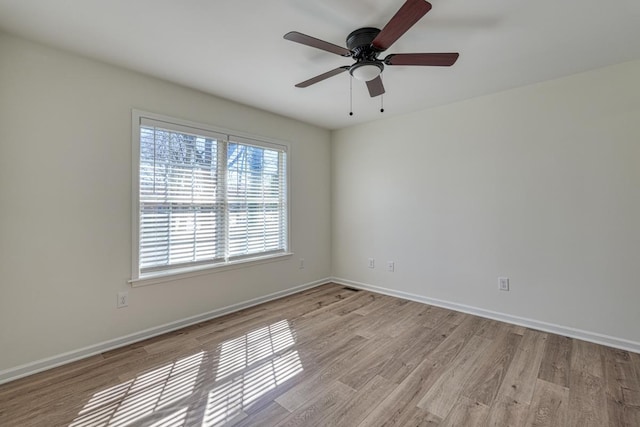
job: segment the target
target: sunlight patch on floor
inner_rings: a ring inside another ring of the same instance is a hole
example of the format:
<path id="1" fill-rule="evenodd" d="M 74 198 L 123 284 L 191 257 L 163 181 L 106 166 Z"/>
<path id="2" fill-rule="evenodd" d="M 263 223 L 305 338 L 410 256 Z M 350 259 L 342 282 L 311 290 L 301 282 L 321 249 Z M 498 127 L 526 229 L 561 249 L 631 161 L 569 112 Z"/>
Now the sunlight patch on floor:
<path id="1" fill-rule="evenodd" d="M 209 393 L 202 427 L 218 426 L 242 414 L 244 410 L 259 398 L 302 371 L 302 364 L 297 351 L 291 348 L 295 342 L 289 323 L 284 320 L 220 344 L 220 358 L 216 377 L 217 381 L 216 385 Z"/>
<path id="2" fill-rule="evenodd" d="M 298 352 L 294 349 L 295 337 L 288 320 L 283 320 L 218 344 L 214 358 L 204 351 L 177 360 L 141 374 L 132 379 L 93 394 L 69 427 L 126 427 L 154 422 L 149 427 L 179 427 L 195 417 L 202 420 L 202 427 L 218 426 L 234 418 L 248 416 L 244 411 L 261 397 L 301 372 L 303 368 Z M 206 395 L 206 407 L 199 406 L 196 400 L 189 398 L 202 390 L 202 400 Z M 212 379 L 206 390 L 201 389 L 207 375 Z"/>
<path id="3" fill-rule="evenodd" d="M 98 426 L 121 427 L 129 426 L 143 418 L 191 394 L 195 387 L 198 374 L 204 355 L 202 351 L 196 354 L 183 358 L 140 375 L 135 378 L 94 394 L 69 427 L 94 427 Z"/>

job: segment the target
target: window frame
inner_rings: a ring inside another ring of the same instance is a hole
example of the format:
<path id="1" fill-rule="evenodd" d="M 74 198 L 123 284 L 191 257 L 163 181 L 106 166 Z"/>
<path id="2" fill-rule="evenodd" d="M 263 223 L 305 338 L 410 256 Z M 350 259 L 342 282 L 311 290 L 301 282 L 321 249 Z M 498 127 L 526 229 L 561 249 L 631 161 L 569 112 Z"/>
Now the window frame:
<path id="1" fill-rule="evenodd" d="M 131 278 L 128 282 L 134 287 L 166 282 L 191 277 L 214 273 L 231 269 L 244 268 L 254 265 L 284 260 L 292 257 L 291 246 L 291 186 L 290 182 L 291 160 L 291 143 L 266 137 L 191 121 L 136 109 L 132 109 L 132 206 L 131 210 L 132 216 L 131 232 L 132 236 L 132 253 Z M 206 262 L 202 264 L 183 267 L 170 268 L 144 273 L 140 272 L 140 163 L 140 130 L 143 119 L 167 123 L 168 127 L 173 126 L 176 131 L 180 131 L 180 127 L 201 132 L 226 136 L 228 145 L 232 141 L 242 144 L 246 143 L 263 148 L 270 149 L 283 150 L 285 154 L 285 193 L 286 201 L 285 218 L 286 246 L 284 252 L 250 255 L 223 262 Z"/>

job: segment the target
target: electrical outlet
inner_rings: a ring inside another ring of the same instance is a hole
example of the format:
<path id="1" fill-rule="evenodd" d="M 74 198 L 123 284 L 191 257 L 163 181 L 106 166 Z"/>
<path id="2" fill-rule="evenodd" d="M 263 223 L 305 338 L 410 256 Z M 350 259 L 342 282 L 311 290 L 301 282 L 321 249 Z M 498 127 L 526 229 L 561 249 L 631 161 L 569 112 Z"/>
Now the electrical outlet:
<path id="1" fill-rule="evenodd" d="M 128 292 L 126 291 L 122 291 L 117 293 L 117 308 L 123 308 L 128 306 Z"/>
<path id="2" fill-rule="evenodd" d="M 387 264 L 387 271 L 390 272 L 394 272 L 395 270 L 395 262 L 393 261 L 388 261 Z"/>
<path id="3" fill-rule="evenodd" d="M 305 262 L 304 258 L 300 258 L 299 261 L 299 269 L 304 269 L 305 267 Z"/>
<path id="4" fill-rule="evenodd" d="M 509 285 L 509 278 L 507 277 L 500 277 L 498 278 L 499 284 L 499 290 L 504 291 L 508 291 L 510 290 Z"/>
<path id="5" fill-rule="evenodd" d="M 372 269 L 375 268 L 375 262 L 374 258 L 369 258 L 368 261 L 368 267 Z"/>

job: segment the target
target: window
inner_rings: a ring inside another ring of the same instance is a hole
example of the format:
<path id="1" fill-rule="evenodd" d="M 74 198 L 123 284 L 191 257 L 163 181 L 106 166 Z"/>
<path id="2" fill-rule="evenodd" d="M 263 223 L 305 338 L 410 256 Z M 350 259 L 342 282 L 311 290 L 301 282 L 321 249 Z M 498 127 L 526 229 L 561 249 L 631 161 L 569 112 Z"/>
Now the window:
<path id="1" fill-rule="evenodd" d="M 223 266 L 242 261 L 284 254 L 288 248 L 287 166 L 287 145 L 240 137 L 195 124 L 134 111 L 134 149 L 135 187 L 134 250 L 137 256 L 134 265 L 133 279 L 194 270 L 200 268 Z"/>

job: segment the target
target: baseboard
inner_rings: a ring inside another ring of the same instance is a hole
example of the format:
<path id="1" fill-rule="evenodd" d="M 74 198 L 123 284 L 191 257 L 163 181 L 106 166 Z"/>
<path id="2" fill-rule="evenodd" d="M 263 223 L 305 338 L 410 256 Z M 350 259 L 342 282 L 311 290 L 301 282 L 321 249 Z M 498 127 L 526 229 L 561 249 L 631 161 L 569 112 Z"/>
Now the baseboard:
<path id="1" fill-rule="evenodd" d="M 176 321 L 125 336 L 8 369 L 0 371 L 0 385 L 27 376 L 111 350 L 205 321 L 322 285 L 331 282 L 342 285 L 432 305 L 491 319 L 604 345 L 629 351 L 640 353 L 640 343 L 616 337 L 521 317 L 492 311 L 457 303 L 427 297 L 336 277 L 332 277 L 311 282 L 288 289 Z"/>
<path id="2" fill-rule="evenodd" d="M 427 297 L 420 295 L 390 289 L 358 282 L 333 276 L 330 281 L 338 284 L 414 301 L 453 310 L 508 323 L 578 339 L 633 352 L 640 353 L 640 342 L 631 341 L 625 339 L 550 323 L 532 319 L 496 312 L 462 304 Z"/>
<path id="3" fill-rule="evenodd" d="M 26 364 L 0 371 L 0 385 L 17 379 L 95 355 L 179 329 L 260 304 L 296 293 L 330 282 L 330 278 L 325 278 L 288 289 L 204 313 L 148 329 L 118 338 L 96 344 Z"/>

